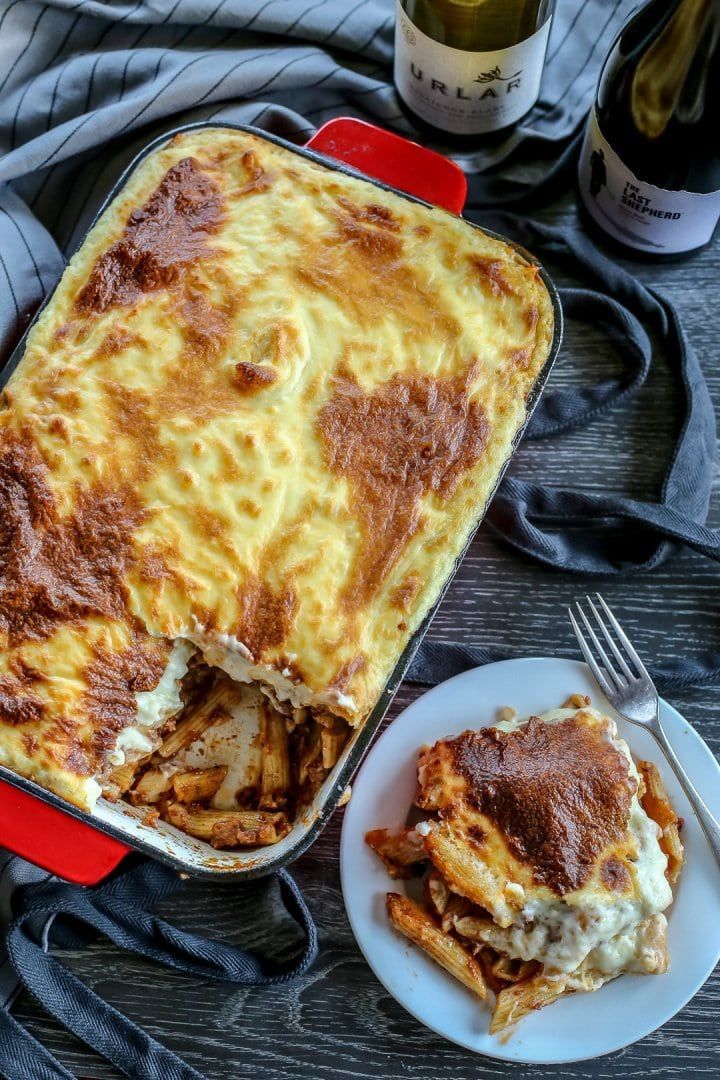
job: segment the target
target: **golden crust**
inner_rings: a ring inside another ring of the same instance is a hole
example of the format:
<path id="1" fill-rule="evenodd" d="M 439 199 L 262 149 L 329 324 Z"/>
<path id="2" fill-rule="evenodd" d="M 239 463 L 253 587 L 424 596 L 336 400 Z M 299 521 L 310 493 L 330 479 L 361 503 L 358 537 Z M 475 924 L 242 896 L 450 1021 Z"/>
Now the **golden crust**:
<path id="1" fill-rule="evenodd" d="M 532 717 L 525 726 L 508 731 L 490 727 L 439 742 L 420 756 L 416 804 L 424 809 L 439 811 L 441 820 L 425 838 L 428 855 L 455 890 L 491 912 L 499 926 L 510 926 L 518 909 L 534 895 L 541 898 L 601 895 L 610 900 L 634 897 L 637 887 L 634 868 L 637 844 L 628 827 L 631 800 L 637 789 L 631 762 L 608 738 L 609 721 L 591 709 L 582 708 L 551 724 Z"/>
<path id="2" fill-rule="evenodd" d="M 104 760 L 87 699 L 88 672 L 101 650 L 135 651 L 151 685 L 158 682 L 170 640 L 184 636 L 273 673 L 357 725 L 369 713 L 408 639 L 436 598 L 507 458 L 526 411 L 526 397 L 549 352 L 553 329 L 552 302 L 536 270 L 511 248 L 441 210 L 430 209 L 307 160 L 256 136 L 220 128 L 179 134 L 143 161 L 77 252 L 31 335 L 0 412 L 0 479 L 13 487 L 12 543 L 20 536 L 45 560 L 30 569 L 45 588 L 43 625 L 19 616 L 0 629 L 0 761 L 85 806 L 90 778 Z M 0 597 L 22 607 L 29 589 L 12 566 L 0 583 Z M 31 687 L 12 682 L 28 666 L 35 672 Z M 60 556 L 74 551 L 77 581 Z M 126 704 L 139 687 L 120 679 Z M 89 551 L 89 531 L 103 540 Z M 29 714 L 42 702 L 43 721 Z"/>

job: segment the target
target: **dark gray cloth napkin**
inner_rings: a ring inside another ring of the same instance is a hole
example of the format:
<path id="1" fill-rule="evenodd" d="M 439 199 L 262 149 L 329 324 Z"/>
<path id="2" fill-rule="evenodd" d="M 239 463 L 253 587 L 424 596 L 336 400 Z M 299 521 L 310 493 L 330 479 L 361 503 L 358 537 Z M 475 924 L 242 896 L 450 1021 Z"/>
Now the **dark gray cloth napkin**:
<path id="1" fill-rule="evenodd" d="M 51 1015 L 127 1075 L 141 1080 L 203 1080 L 202 1075 L 107 1003 L 47 952 L 49 943 L 70 949 L 84 944 L 99 932 L 122 948 L 186 974 L 246 986 L 260 986 L 288 982 L 305 973 L 316 958 L 318 945 L 315 924 L 293 878 L 283 869 L 277 873 L 280 896 L 286 910 L 303 932 L 303 945 L 298 954 L 282 961 L 271 961 L 232 946 L 185 933 L 153 914 L 152 908 L 181 885 L 176 872 L 151 860 L 127 860 L 124 868 L 98 887 L 82 888 L 56 880 L 20 885 L 12 899 L 13 914 L 4 942 L 10 964 L 22 982 Z M 72 1075 L 4 1009 L 0 1009 L 0 1073 L 8 1080 L 73 1079 Z"/>
<path id="2" fill-rule="evenodd" d="M 0 364 L 62 272 L 66 255 L 76 247 L 104 196 L 127 163 L 151 138 L 179 124 L 199 120 L 253 124 L 300 143 L 332 115 L 358 115 L 409 134 L 413 131 L 401 112 L 391 82 L 394 0 L 51 0 L 0 0 Z M 488 206 L 531 205 L 568 185 L 573 177 L 579 136 L 603 57 L 616 30 L 636 5 L 635 0 L 559 0 L 538 105 L 504 143 L 455 157 L 469 173 L 469 214 L 571 270 L 579 284 L 562 295 L 566 313 L 603 323 L 620 343 L 627 370 L 623 379 L 567 394 L 546 394 L 527 437 L 551 437 L 593 417 L 642 387 L 652 359 L 651 334 L 676 369 L 682 386 L 683 430 L 678 446 L 670 449 L 665 485 L 657 504 L 546 489 L 509 477 L 502 485 L 489 514 L 490 527 L 524 554 L 567 570 L 612 573 L 651 569 L 681 541 L 717 559 L 719 537 L 705 527 L 715 426 L 704 378 L 671 306 L 600 255 L 578 231 L 565 235 L 513 215 L 488 216 Z M 51 1012 L 128 1075 L 146 1080 L 197 1080 L 198 1074 L 100 1001 L 44 952 L 53 932 L 66 944 L 69 924 L 51 917 L 72 912 L 121 943 L 178 968 L 222 977 L 265 978 L 264 969 L 229 968 L 223 945 L 185 937 L 147 913 L 153 902 L 177 883 L 167 870 L 145 863 L 95 892 L 55 883 L 26 884 L 46 876 L 14 856 L 0 860 L 0 921 L 7 923 L 12 899 L 16 917 L 10 932 L 8 958 L 0 964 L 0 994 L 9 1002 L 19 975 Z M 7 1011 L 0 1018 L 0 1072 L 17 1080 L 71 1076 L 19 1028 Z M 426 642 L 409 672 L 414 681 L 434 683 L 470 666 L 504 657 L 491 650 Z M 707 655 L 656 673 L 667 686 L 718 679 L 720 657 Z M 290 901 L 309 935 L 301 959 L 288 962 L 288 974 L 298 973 L 313 959 L 312 935 L 296 897 Z"/>

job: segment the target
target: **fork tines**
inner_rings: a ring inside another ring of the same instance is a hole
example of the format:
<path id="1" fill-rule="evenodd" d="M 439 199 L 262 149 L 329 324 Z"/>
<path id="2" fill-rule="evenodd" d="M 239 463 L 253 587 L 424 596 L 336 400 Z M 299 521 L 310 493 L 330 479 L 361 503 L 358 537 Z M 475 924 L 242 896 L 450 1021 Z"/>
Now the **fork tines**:
<path id="1" fill-rule="evenodd" d="M 598 593 L 596 597 L 603 610 L 605 619 L 590 597 L 586 597 L 595 626 L 588 617 L 579 600 L 575 605 L 577 614 L 584 625 L 587 635 L 583 631 L 572 609 L 567 609 L 580 648 L 594 676 L 604 693 L 608 696 L 642 680 L 651 681 L 647 671 L 627 636 L 602 596 Z M 599 631 L 615 661 L 614 666 L 596 630 Z M 601 668 L 588 641 L 588 637 L 601 663 Z"/>

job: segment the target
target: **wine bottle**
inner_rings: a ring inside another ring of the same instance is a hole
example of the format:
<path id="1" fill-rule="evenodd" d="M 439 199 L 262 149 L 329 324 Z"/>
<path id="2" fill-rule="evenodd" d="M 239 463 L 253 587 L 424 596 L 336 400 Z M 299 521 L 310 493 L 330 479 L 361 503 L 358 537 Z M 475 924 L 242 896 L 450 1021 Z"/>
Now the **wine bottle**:
<path id="1" fill-rule="evenodd" d="M 582 201 L 592 220 L 625 249 L 654 256 L 679 255 L 709 243 L 720 216 L 720 0 L 650 0 L 626 24 L 614 42 L 603 67 L 580 158 L 579 184 Z"/>
<path id="2" fill-rule="evenodd" d="M 394 77 L 399 97 L 414 117 L 437 132 L 457 136 L 480 135 L 504 129 L 518 122 L 534 105 L 538 96 L 555 0 L 397 0 Z"/>

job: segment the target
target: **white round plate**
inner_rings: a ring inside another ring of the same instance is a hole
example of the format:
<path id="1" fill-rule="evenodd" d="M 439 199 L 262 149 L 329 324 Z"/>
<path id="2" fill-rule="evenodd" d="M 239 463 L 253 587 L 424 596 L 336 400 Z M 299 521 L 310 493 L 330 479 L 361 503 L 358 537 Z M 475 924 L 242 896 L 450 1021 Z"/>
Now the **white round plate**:
<path id="1" fill-rule="evenodd" d="M 395 719 L 369 753 L 354 783 L 343 826 L 340 859 L 343 894 L 352 930 L 369 964 L 391 995 L 421 1022 L 444 1037 L 478 1053 L 505 1060 L 541 1064 L 558 1064 L 608 1054 L 642 1038 L 672 1018 L 704 984 L 720 958 L 720 874 L 689 804 L 651 736 L 617 717 L 595 684 L 585 664 L 571 660 L 532 658 L 497 663 L 468 671 L 429 691 Z M 417 750 L 424 744 L 494 723 L 499 706 L 513 706 L 522 717 L 560 706 L 571 693 L 589 694 L 594 705 L 614 717 L 634 756 L 656 761 L 676 810 L 685 820 L 683 831 L 686 861 L 672 907 L 668 910 L 670 971 L 662 976 L 625 975 L 592 993 L 576 993 L 522 1019 L 509 1034 L 488 1035 L 490 1009 L 391 927 L 384 906 L 387 891 L 403 891 L 406 883 L 390 879 L 380 859 L 364 844 L 364 834 L 372 828 L 404 825 L 415 793 Z M 708 747 L 673 708 L 663 701 L 660 714 L 668 737 L 698 790 L 716 815 L 720 815 L 720 769 Z"/>

